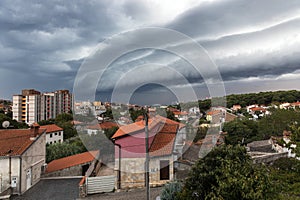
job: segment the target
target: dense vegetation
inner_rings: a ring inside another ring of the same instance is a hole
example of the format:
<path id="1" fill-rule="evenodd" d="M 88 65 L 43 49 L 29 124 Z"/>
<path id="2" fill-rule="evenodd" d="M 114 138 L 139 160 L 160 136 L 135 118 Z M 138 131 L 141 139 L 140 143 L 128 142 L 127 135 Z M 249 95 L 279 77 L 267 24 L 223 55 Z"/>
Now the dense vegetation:
<path id="1" fill-rule="evenodd" d="M 268 139 L 272 136 L 282 136 L 284 130 L 292 131 L 292 127 L 295 123 L 299 123 L 300 117 L 300 112 L 296 112 L 292 110 L 276 109 L 277 110 L 272 110 L 272 114 L 264 117 L 257 121 L 253 121 L 245 118 L 243 119 L 237 119 L 233 121 L 226 123 L 223 128 L 223 131 L 227 132 L 226 141 L 227 144 L 241 144 L 243 140 L 245 144 L 257 140 L 261 140 Z M 296 130 L 297 125 L 294 129 Z"/>
<path id="2" fill-rule="evenodd" d="M 202 200 L 219 199 L 234 200 L 247 199 L 252 200 L 269 199 L 273 197 L 272 188 L 273 188 L 269 174 L 265 166 L 254 165 L 246 152 L 246 149 L 240 146 L 223 145 L 213 150 L 205 157 L 197 162 L 192 169 L 185 183 L 182 191 L 177 194 L 176 199 L 197 199 Z"/>
<path id="3" fill-rule="evenodd" d="M 295 102 L 300 101 L 300 91 L 292 90 L 289 91 L 285 91 L 267 92 L 254 93 L 240 94 L 235 94 L 227 95 L 226 98 L 226 105 L 229 109 L 230 108 L 234 105 L 238 104 L 242 106 L 243 107 L 254 104 L 265 105 L 269 105 L 272 103 L 279 104 L 277 103 L 291 102 Z M 211 106 L 211 102 L 210 98 L 205 100 L 200 100 L 199 103 L 199 108 L 202 110 L 208 110 Z"/>
<path id="4" fill-rule="evenodd" d="M 183 184 L 183 189 L 181 183 L 176 182 L 168 184 L 162 189 L 161 196 L 162 200 L 174 199 L 201 200 L 219 199 L 228 200 L 249 200 L 262 199 L 295 200 L 300 199 L 300 161 L 293 158 L 280 158 L 270 165 L 255 165 L 247 154 L 245 148 L 239 145 L 235 146 L 225 145 L 216 148 L 205 157 L 197 162 L 192 169 L 187 179 Z"/>

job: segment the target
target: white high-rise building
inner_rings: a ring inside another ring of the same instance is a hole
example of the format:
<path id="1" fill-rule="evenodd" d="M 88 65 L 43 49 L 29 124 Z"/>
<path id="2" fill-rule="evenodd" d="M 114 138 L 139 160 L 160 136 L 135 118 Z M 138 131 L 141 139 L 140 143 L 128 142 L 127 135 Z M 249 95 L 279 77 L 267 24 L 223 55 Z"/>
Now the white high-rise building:
<path id="1" fill-rule="evenodd" d="M 41 93 L 37 91 L 32 89 L 22 90 L 22 95 L 13 95 L 13 119 L 14 119 L 20 122 L 24 122 L 30 125 L 35 122 L 43 120 L 47 120 L 55 117 L 59 114 L 64 113 L 70 113 L 73 107 L 72 94 L 67 90 L 59 90 L 54 92 L 46 93 Z"/>

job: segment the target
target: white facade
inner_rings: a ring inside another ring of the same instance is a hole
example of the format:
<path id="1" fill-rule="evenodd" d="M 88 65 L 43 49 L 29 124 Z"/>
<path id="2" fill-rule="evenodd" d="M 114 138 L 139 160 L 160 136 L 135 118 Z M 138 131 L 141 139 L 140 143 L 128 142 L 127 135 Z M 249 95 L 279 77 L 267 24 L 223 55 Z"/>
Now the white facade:
<path id="1" fill-rule="evenodd" d="M 22 121 L 22 95 L 14 95 L 13 98 L 12 113 L 13 111 L 13 120 L 20 121 L 18 122 Z"/>
<path id="2" fill-rule="evenodd" d="M 20 155 L 12 156 L 6 155 L 8 156 L 0 156 L 0 193 L 6 191 L 11 186 L 12 190 L 12 194 L 21 194 L 30 188 L 39 181 L 42 173 L 42 168 L 45 164 L 46 153 L 45 144 L 45 132 L 37 138 L 31 138 L 35 141 Z"/>
<path id="3" fill-rule="evenodd" d="M 47 131 L 46 138 L 46 143 L 49 144 L 62 143 L 63 141 L 63 131 L 57 131 L 53 132 L 49 132 L 49 134 Z"/>
<path id="4" fill-rule="evenodd" d="M 24 122 L 30 125 L 34 123 L 42 120 L 46 120 L 55 118 L 58 114 L 65 113 L 69 113 L 73 108 L 73 99 L 71 93 L 67 90 L 59 90 L 54 92 L 41 94 L 40 92 L 39 92 L 32 89 L 28 90 L 22 90 L 22 95 L 13 95 L 13 118 L 19 122 Z"/>

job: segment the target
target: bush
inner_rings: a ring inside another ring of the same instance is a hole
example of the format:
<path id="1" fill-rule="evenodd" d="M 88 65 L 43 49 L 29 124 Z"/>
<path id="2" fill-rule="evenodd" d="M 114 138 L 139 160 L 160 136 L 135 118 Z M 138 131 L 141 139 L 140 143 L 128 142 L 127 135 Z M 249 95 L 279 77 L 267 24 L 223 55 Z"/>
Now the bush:
<path id="1" fill-rule="evenodd" d="M 171 183 L 167 183 L 163 188 L 161 192 L 161 196 L 160 194 L 161 200 L 175 200 L 179 198 L 177 197 L 178 193 L 182 190 L 182 184 L 179 182 L 169 182 Z"/>

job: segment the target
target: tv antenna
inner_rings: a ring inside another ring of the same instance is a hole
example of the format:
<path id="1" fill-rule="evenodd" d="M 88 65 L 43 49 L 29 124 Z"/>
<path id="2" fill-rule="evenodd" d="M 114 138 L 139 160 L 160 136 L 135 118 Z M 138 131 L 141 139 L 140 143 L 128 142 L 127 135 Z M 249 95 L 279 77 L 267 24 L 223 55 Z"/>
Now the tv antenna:
<path id="1" fill-rule="evenodd" d="M 9 121 L 5 121 L 2 123 L 2 127 L 6 129 L 9 127 L 10 123 Z"/>

